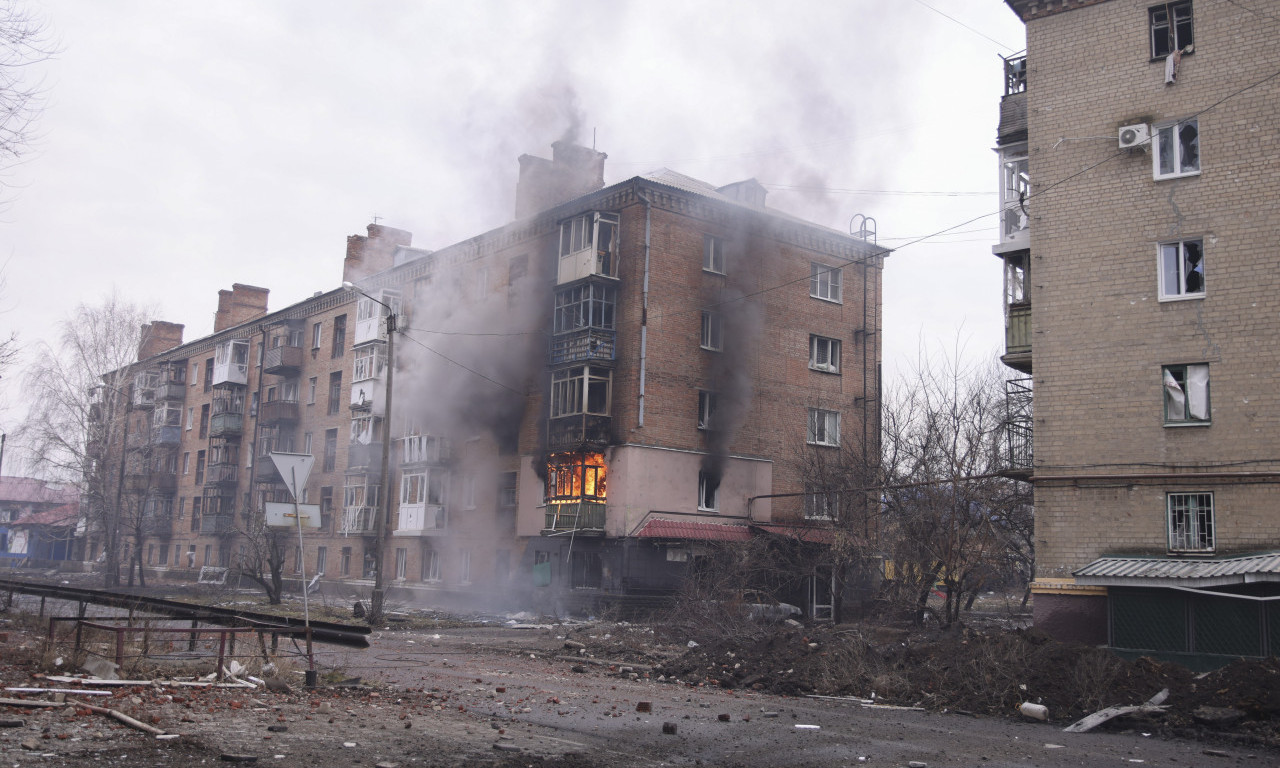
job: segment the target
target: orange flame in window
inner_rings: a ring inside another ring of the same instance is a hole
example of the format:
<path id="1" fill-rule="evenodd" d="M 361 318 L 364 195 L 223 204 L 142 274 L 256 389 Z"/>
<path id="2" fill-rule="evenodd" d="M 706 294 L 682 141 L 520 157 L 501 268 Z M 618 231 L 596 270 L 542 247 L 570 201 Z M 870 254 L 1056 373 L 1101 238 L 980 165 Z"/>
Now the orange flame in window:
<path id="1" fill-rule="evenodd" d="M 547 495 L 549 503 L 573 503 L 586 500 L 593 501 L 603 501 L 606 496 L 606 483 L 607 469 L 602 453 L 571 453 L 553 454 L 548 463 Z"/>

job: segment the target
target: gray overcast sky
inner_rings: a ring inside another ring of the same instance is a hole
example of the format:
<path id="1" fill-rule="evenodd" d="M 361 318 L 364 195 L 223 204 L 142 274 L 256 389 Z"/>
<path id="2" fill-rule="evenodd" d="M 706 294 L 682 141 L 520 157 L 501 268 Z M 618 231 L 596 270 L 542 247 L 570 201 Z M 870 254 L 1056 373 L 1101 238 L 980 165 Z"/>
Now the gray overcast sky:
<path id="1" fill-rule="evenodd" d="M 17 330 L 28 355 L 79 302 L 94 303 L 115 287 L 126 298 L 156 306 L 156 318 L 186 324 L 186 341 L 211 333 L 217 291 L 238 282 L 268 287 L 273 310 L 339 284 L 346 235 L 362 232 L 373 216 L 414 233 L 414 245 L 436 249 L 507 222 L 512 214 L 518 154 L 550 155 L 550 143 L 568 134 L 607 153 L 607 184 L 664 166 L 718 185 L 754 176 L 770 189 L 769 204 L 842 231 L 857 212 L 877 219 L 880 244 L 891 247 L 996 210 L 997 166 L 992 152 L 1003 78 L 999 59 L 1024 47 L 1024 28 L 1002 0 L 855 0 L 787 3 L 704 0 L 624 2 L 409 2 L 46 0 L 28 5 L 46 19 L 62 52 L 38 69 L 48 99 L 28 161 L 6 173 L 0 242 L 6 284 L 0 299 L 0 327 Z M 999 261 L 990 254 L 997 219 L 989 216 L 945 236 L 901 248 L 886 264 L 884 306 L 885 378 L 912 362 L 920 345 L 951 350 L 959 343 L 970 360 L 993 355 L 1002 343 Z M 20 420 L 19 370 L 7 377 L 0 431 Z"/>

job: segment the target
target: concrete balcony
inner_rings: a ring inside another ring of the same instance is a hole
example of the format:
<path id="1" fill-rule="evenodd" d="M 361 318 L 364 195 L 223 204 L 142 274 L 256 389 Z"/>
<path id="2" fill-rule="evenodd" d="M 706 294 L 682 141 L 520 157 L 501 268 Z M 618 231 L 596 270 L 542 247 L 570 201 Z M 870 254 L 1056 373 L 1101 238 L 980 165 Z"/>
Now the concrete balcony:
<path id="1" fill-rule="evenodd" d="M 376 475 L 381 471 L 382 446 L 381 442 L 365 443 L 353 443 L 349 445 L 347 469 L 348 472 L 359 472 Z"/>
<path id="2" fill-rule="evenodd" d="M 275 400 L 262 403 L 259 412 L 259 422 L 264 425 L 269 425 L 285 423 L 293 423 L 299 421 L 300 409 L 299 401 L 293 400 Z"/>
<path id="3" fill-rule="evenodd" d="M 545 512 L 545 522 L 543 534 L 548 535 L 552 533 L 574 531 L 588 535 L 603 535 L 606 517 L 606 503 L 584 501 L 548 505 Z"/>
<path id="4" fill-rule="evenodd" d="M 175 426 L 154 426 L 151 431 L 151 441 L 154 445 L 161 446 L 171 446 L 176 445 L 180 442 L 181 436 L 181 427 Z"/>
<path id="5" fill-rule="evenodd" d="M 154 399 L 157 401 L 182 401 L 185 397 L 186 387 L 183 383 L 168 382 L 157 387 L 154 392 Z"/>

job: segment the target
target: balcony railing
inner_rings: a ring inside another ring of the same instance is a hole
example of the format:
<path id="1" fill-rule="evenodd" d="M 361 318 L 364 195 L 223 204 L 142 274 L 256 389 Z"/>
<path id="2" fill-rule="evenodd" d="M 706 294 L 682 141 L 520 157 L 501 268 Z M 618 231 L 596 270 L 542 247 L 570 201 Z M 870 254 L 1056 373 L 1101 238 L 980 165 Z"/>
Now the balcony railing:
<path id="1" fill-rule="evenodd" d="M 606 503 L 589 501 L 558 504 L 550 504 L 546 507 L 544 532 L 574 531 L 603 534 L 606 517 Z"/>
<path id="2" fill-rule="evenodd" d="M 172 533 L 172 524 L 173 520 L 171 514 L 147 514 L 143 520 L 143 530 L 145 535 L 154 537 L 167 538 L 171 537 Z"/>
<path id="3" fill-rule="evenodd" d="M 1032 350 L 1031 306 L 1027 305 L 1007 307 L 1006 324 L 1006 355 L 1029 354 Z"/>
<path id="4" fill-rule="evenodd" d="M 154 396 L 156 401 L 180 401 L 184 399 L 185 395 L 186 387 L 183 383 L 173 382 L 169 382 L 164 384 L 159 385 L 155 390 Z"/>
<path id="5" fill-rule="evenodd" d="M 445 534 L 447 521 L 446 511 L 444 505 L 428 504 L 403 504 L 399 505 L 399 523 L 397 529 L 393 532 L 395 536 L 440 535 Z"/>
<path id="6" fill-rule="evenodd" d="M 349 534 L 366 534 L 373 533 L 376 514 L 375 508 L 365 506 L 345 507 L 343 516 L 342 533 Z"/>
<path id="7" fill-rule="evenodd" d="M 151 442 L 156 445 L 176 445 L 180 442 L 181 434 L 181 428 L 177 426 L 154 426 L 151 432 Z"/>
<path id="8" fill-rule="evenodd" d="M 232 463 L 225 463 L 223 464 L 212 464 L 207 467 L 205 481 L 207 485 L 235 485 L 238 481 L 239 466 Z"/>
<path id="9" fill-rule="evenodd" d="M 608 416 L 585 414 L 551 419 L 548 425 L 548 447 L 553 451 L 572 451 L 585 444 L 605 445 L 610 441 L 611 422 Z"/>
<path id="10" fill-rule="evenodd" d="M 234 531 L 234 514 L 203 514 L 200 519 L 199 532 L 203 534 L 209 534 L 228 533 Z"/>
<path id="11" fill-rule="evenodd" d="M 285 345 L 266 350 L 263 356 L 263 371 L 268 374 L 286 376 L 296 374 L 303 364 L 303 351 L 301 347 Z"/>
<path id="12" fill-rule="evenodd" d="M 611 361 L 615 359 L 615 351 L 616 331 L 593 328 L 588 328 L 558 335 L 552 338 L 550 345 L 550 361 L 553 365 L 557 364 L 588 361 Z"/>
<path id="13" fill-rule="evenodd" d="M 259 421 L 265 425 L 289 422 L 296 422 L 299 418 L 299 403 L 295 400 L 274 400 L 262 403 L 259 413 Z"/>
<path id="14" fill-rule="evenodd" d="M 210 435 L 216 437 L 238 436 L 243 433 L 244 416 L 240 413 L 223 413 L 212 415 L 210 423 Z"/>
<path id="15" fill-rule="evenodd" d="M 1007 455 L 1006 463 L 1013 474 L 1026 474 L 1033 471 L 1033 401 L 1032 378 L 1006 380 L 1005 423 Z"/>

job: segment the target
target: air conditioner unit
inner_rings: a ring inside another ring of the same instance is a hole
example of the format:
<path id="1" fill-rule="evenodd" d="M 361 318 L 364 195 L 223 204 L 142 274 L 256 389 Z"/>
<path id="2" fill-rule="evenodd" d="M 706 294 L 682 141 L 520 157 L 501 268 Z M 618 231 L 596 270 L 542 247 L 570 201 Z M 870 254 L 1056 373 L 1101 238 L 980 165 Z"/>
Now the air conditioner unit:
<path id="1" fill-rule="evenodd" d="M 1120 149 L 1134 148 L 1147 143 L 1150 139 L 1150 130 L 1148 124 L 1136 124 L 1120 127 L 1118 135 L 1118 143 Z"/>

